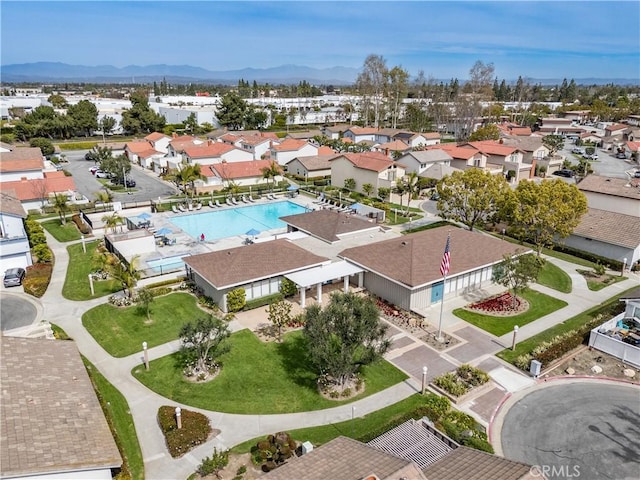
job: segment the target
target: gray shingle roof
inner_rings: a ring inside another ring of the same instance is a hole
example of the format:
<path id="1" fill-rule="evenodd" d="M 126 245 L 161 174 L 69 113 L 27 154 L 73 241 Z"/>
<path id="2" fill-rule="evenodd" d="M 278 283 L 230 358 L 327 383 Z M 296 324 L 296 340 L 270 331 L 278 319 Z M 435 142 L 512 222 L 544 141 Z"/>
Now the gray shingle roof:
<path id="1" fill-rule="evenodd" d="M 31 474 L 120 467 L 122 461 L 89 378 L 74 342 L 7 337 L 1 337 L 0 378 L 2 385 L 2 401 L 0 405 L 0 476 L 23 476 Z"/>
<path id="2" fill-rule="evenodd" d="M 640 244 L 640 217 L 638 217 L 602 210 L 589 208 L 587 213 L 583 216 L 579 225 L 574 229 L 573 234 L 579 236 L 603 242 L 628 248 L 637 248 Z"/>
<path id="3" fill-rule="evenodd" d="M 531 470 L 531 466 L 467 447 L 458 447 L 440 460 L 422 470 L 428 480 L 518 480 L 528 477 Z"/>
<path id="4" fill-rule="evenodd" d="M 442 276 L 439 270 L 448 232 L 451 236 L 450 250 L 451 258 L 451 268 L 449 277 L 500 262 L 505 254 L 512 255 L 519 251 L 525 252 L 525 248 L 481 233 L 469 231 L 451 226 L 445 226 L 411 234 L 401 237 L 343 250 L 339 256 L 390 279 L 410 287 L 416 287 L 441 280 Z"/>
<path id="5" fill-rule="evenodd" d="M 594 175 L 589 175 L 578 184 L 578 188 L 582 191 L 587 192 L 591 192 L 640 200 L 640 182 L 636 180 L 626 180 L 621 178 L 617 178 Z"/>
<path id="6" fill-rule="evenodd" d="M 21 203 L 17 197 L 14 190 L 8 190 L 0 193 L 0 212 L 6 214 L 18 216 L 26 219 L 27 215 Z"/>
<path id="7" fill-rule="evenodd" d="M 328 262 L 327 258 L 315 255 L 285 239 L 276 240 L 186 257 L 183 261 L 192 268 L 217 289 L 221 289 L 243 284 L 253 281 L 287 273 Z"/>

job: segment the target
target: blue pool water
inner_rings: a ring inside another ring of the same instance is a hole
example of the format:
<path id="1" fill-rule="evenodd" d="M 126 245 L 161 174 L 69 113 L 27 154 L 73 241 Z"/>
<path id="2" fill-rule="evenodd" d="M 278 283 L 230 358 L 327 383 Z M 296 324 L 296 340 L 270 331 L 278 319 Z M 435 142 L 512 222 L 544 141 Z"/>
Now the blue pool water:
<path id="1" fill-rule="evenodd" d="M 148 260 L 146 262 L 151 269 L 157 273 L 163 273 L 182 269 L 184 266 L 184 262 L 180 259 L 185 256 L 189 256 L 191 254 L 183 254 L 183 255 L 168 257 L 161 258 Z"/>
<path id="2" fill-rule="evenodd" d="M 169 219 L 173 224 L 195 239 L 200 239 L 201 234 L 205 234 L 205 240 L 214 240 L 232 236 L 245 235 L 247 231 L 253 229 L 261 231 L 283 228 L 287 225 L 279 219 L 280 217 L 304 213 L 307 208 L 288 201 L 275 202 L 232 208 L 204 211 L 195 214 L 176 216 Z"/>

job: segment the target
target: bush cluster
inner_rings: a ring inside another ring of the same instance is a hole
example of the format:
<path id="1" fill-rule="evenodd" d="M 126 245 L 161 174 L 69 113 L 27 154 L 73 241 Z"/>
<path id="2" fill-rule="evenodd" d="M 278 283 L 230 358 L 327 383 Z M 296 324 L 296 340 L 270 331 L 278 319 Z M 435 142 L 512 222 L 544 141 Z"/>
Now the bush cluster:
<path id="1" fill-rule="evenodd" d="M 245 307 L 246 303 L 246 291 L 242 288 L 238 288 L 231 291 L 227 294 L 227 307 L 229 312 L 236 312 L 240 311 Z"/>
<path id="2" fill-rule="evenodd" d="M 252 448 L 252 459 L 257 464 L 262 464 L 262 470 L 266 472 L 270 471 L 276 468 L 294 454 L 297 447 L 297 443 L 288 432 L 279 432 L 273 435 L 269 435 L 265 440 L 258 442 L 256 446 Z"/>
<path id="3" fill-rule="evenodd" d="M 43 296 L 50 282 L 53 266 L 51 263 L 38 263 L 26 268 L 26 275 L 23 284 L 24 292 L 38 298 Z"/>
<path id="4" fill-rule="evenodd" d="M 185 409 L 181 409 L 181 418 L 182 428 L 178 430 L 175 414 L 175 408 L 170 406 L 163 406 L 159 408 L 157 417 L 160 428 L 164 435 L 169 452 L 173 458 L 179 457 L 183 455 L 199 445 L 206 442 L 212 430 L 211 426 L 208 419 L 205 415 Z"/>
<path id="5" fill-rule="evenodd" d="M 464 364 L 457 368 L 455 372 L 450 372 L 435 378 L 433 383 L 438 387 L 444 390 L 455 397 L 459 397 L 465 394 L 473 388 L 489 381 L 489 377 L 487 373 L 477 368 Z"/>
<path id="6" fill-rule="evenodd" d="M 151 290 L 153 296 L 156 297 L 169 294 L 173 291 L 173 289 L 169 287 L 158 287 Z"/>
<path id="7" fill-rule="evenodd" d="M 74 214 L 71 218 L 72 218 L 72 220 L 76 225 L 79 230 L 82 234 L 86 235 L 91 233 L 91 228 L 83 222 L 79 214 Z"/>
<path id="8" fill-rule="evenodd" d="M 284 298 L 282 293 L 276 293 L 270 295 L 247 301 L 246 301 L 242 310 L 246 311 L 262 307 L 281 300 Z"/>

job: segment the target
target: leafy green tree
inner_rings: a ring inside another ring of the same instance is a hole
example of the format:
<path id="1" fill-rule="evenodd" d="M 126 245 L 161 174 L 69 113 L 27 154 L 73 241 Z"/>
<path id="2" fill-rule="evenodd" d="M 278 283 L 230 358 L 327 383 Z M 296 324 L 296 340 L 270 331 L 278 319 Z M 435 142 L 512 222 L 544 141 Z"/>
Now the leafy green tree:
<path id="1" fill-rule="evenodd" d="M 220 450 L 219 452 L 215 446 L 211 457 L 205 457 L 200 465 L 198 466 L 197 471 L 201 477 L 206 477 L 210 475 L 215 475 L 215 477 L 219 479 L 221 478 L 220 473 L 229 463 L 229 450 Z"/>
<path id="2" fill-rule="evenodd" d="M 128 262 L 117 262 L 111 265 L 110 266 L 109 274 L 116 280 L 120 281 L 127 295 L 130 299 L 133 298 L 133 290 L 134 290 L 138 280 L 141 278 L 141 274 L 136 267 L 139 257 L 137 254 Z"/>
<path id="3" fill-rule="evenodd" d="M 187 118 L 184 122 L 183 124 L 185 131 L 191 134 L 191 135 L 195 135 L 199 133 L 199 127 L 197 119 L 195 112 L 192 112 Z"/>
<path id="4" fill-rule="evenodd" d="M 230 349 L 229 345 L 224 341 L 231 335 L 227 324 L 222 320 L 210 315 L 199 318 L 192 322 L 188 322 L 183 325 L 180 330 L 179 337 L 181 341 L 181 358 L 185 365 L 195 365 L 194 371 L 202 373 L 207 373 L 217 366 L 216 360 Z"/>
<path id="5" fill-rule="evenodd" d="M 387 187 L 379 187 L 377 193 L 378 197 L 384 201 L 389 198 L 390 193 L 391 189 Z"/>
<path id="6" fill-rule="evenodd" d="M 344 188 L 351 191 L 355 190 L 356 186 L 356 180 L 353 178 L 346 178 L 344 181 Z"/>
<path id="7" fill-rule="evenodd" d="M 53 206 L 59 216 L 62 225 L 66 225 L 66 214 L 70 209 L 68 202 L 68 197 L 64 194 L 55 193 L 53 200 Z"/>
<path id="8" fill-rule="evenodd" d="M 273 187 L 275 183 L 275 177 L 282 174 L 281 167 L 275 161 L 271 161 L 270 166 L 266 167 L 261 170 L 263 175 L 262 178 L 267 180 L 267 186 L 269 186 L 269 180 L 273 180 L 272 181 L 271 191 L 273 191 Z"/>
<path id="9" fill-rule="evenodd" d="M 103 139 L 105 135 L 110 135 L 114 130 L 117 123 L 116 119 L 112 117 L 108 116 L 103 116 L 98 123 L 99 129 L 102 131 Z"/>
<path id="10" fill-rule="evenodd" d="M 370 197 L 374 190 L 374 188 L 372 184 L 370 183 L 366 183 L 362 185 L 362 191 L 368 196 L 366 197 Z"/>
<path id="11" fill-rule="evenodd" d="M 53 94 L 48 97 L 47 101 L 55 108 L 61 109 L 67 107 L 68 104 L 66 100 L 62 95 L 57 94 Z"/>
<path id="12" fill-rule="evenodd" d="M 55 150 L 53 143 L 49 139 L 45 138 L 32 138 L 29 143 L 31 147 L 36 147 L 41 149 L 42 155 L 48 157 L 54 154 Z"/>
<path id="13" fill-rule="evenodd" d="M 132 94 L 130 98 L 132 104 L 131 108 L 123 112 L 121 124 L 124 131 L 129 134 L 150 133 L 156 131 L 162 131 L 166 123 L 164 117 L 156 113 L 150 108 L 146 93 L 141 90 Z"/>
<path id="14" fill-rule="evenodd" d="M 130 174 L 131 168 L 131 163 L 128 158 L 124 155 L 120 155 L 113 157 L 114 156 L 105 159 L 100 162 L 100 167 L 103 171 L 111 174 L 113 179 L 117 181 L 122 181 L 126 175 Z"/>
<path id="15" fill-rule="evenodd" d="M 268 309 L 267 308 L 269 322 L 270 321 L 278 331 L 278 340 L 282 342 L 282 329 L 291 322 L 292 317 L 291 316 L 292 304 L 284 299 L 269 304 Z"/>
<path id="16" fill-rule="evenodd" d="M 86 160 L 94 161 L 94 163 L 99 164 L 102 168 L 102 163 L 112 158 L 113 155 L 111 147 L 108 147 L 96 145 L 85 155 Z"/>
<path id="17" fill-rule="evenodd" d="M 248 105 L 244 117 L 244 129 L 259 129 L 265 127 L 268 119 L 268 116 L 266 112 L 251 105 Z"/>
<path id="18" fill-rule="evenodd" d="M 556 155 L 554 154 L 564 147 L 564 138 L 560 135 L 545 135 L 542 140 L 543 145 L 548 148 L 551 156 Z"/>
<path id="19" fill-rule="evenodd" d="M 502 262 L 494 268 L 492 281 L 508 288 L 512 291 L 512 300 L 514 309 L 517 304 L 517 295 L 528 288 L 529 284 L 537 279 L 544 262 L 544 260 L 532 254 L 524 254 L 520 255 L 505 255 Z"/>
<path id="20" fill-rule="evenodd" d="M 112 202 L 113 198 L 113 194 L 108 190 L 102 190 L 95 193 L 96 200 L 96 203 L 101 203 L 106 204 Z"/>
<path id="21" fill-rule="evenodd" d="M 304 330 L 304 335 L 307 341 L 309 357 L 318 371 L 329 375 L 330 379 L 342 388 L 358 373 L 361 367 L 377 360 L 389 349 L 390 342 L 385 336 L 388 326 L 379 320 L 379 311 L 371 299 L 359 296 L 352 293 L 333 293 L 330 302 L 323 310 L 318 304 L 307 307 L 305 314 L 306 320 Z"/>
<path id="22" fill-rule="evenodd" d="M 427 108 L 424 101 L 408 103 L 405 110 L 405 118 L 407 126 L 411 131 L 420 133 L 429 131 L 432 127 L 432 121 L 431 117 L 427 111 Z"/>
<path id="23" fill-rule="evenodd" d="M 446 176 L 437 184 L 436 189 L 439 196 L 437 207 L 442 217 L 463 223 L 471 230 L 476 226 L 482 226 L 500 216 L 509 203 L 512 193 L 507 181 L 500 175 L 493 175 L 489 172 L 476 168 L 472 168 L 462 171 L 457 171 L 450 175 Z"/>
<path id="24" fill-rule="evenodd" d="M 98 123 L 97 119 L 98 111 L 94 103 L 88 100 L 82 100 L 74 105 L 70 105 L 67 109 L 67 116 L 71 118 L 76 129 L 81 132 L 87 137 L 93 134 L 91 133 L 98 128 Z"/>
<path id="25" fill-rule="evenodd" d="M 396 128 L 402 110 L 404 97 L 406 98 L 408 90 L 408 83 L 409 75 L 408 71 L 398 66 L 394 66 L 388 73 L 388 92 L 387 96 L 390 106 L 391 124 L 392 128 Z"/>
<path id="26" fill-rule="evenodd" d="M 497 140 L 500 138 L 500 131 L 496 124 L 489 124 L 484 126 L 480 127 L 469 136 L 469 141 Z"/>
<path id="27" fill-rule="evenodd" d="M 405 195 L 409 192 L 408 186 L 405 180 L 401 178 L 398 178 L 395 183 L 391 190 L 391 192 L 399 196 L 400 200 L 400 210 L 402 210 L 403 204 L 403 199 Z"/>
<path id="28" fill-rule="evenodd" d="M 554 180 L 544 180 L 539 183 L 528 181 L 521 181 L 515 189 L 515 200 L 510 204 L 509 218 L 515 234 L 533 243 L 539 256 L 545 246 L 551 247 L 555 240 L 561 240 L 569 236 L 580 222 L 581 217 L 587 212 L 587 201 L 585 196 L 576 186 L 558 179 Z"/>
<path id="29" fill-rule="evenodd" d="M 228 127 L 231 130 L 240 130 L 243 126 L 245 121 L 245 117 L 248 107 L 247 103 L 238 95 L 233 92 L 229 92 L 222 97 L 220 105 L 217 112 L 217 117 L 220 125 Z"/>
<path id="30" fill-rule="evenodd" d="M 142 287 L 137 293 L 136 298 L 136 302 L 142 310 L 144 310 L 146 314 L 148 320 L 150 319 L 151 305 L 154 301 L 155 297 L 151 289 L 147 287 Z"/>

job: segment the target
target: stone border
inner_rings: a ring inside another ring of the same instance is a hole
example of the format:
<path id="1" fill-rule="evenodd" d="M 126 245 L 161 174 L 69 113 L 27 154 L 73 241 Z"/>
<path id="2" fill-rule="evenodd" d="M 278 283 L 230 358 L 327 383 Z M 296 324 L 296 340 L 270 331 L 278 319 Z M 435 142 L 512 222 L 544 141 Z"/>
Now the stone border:
<path id="1" fill-rule="evenodd" d="M 456 397 L 443 389 L 435 385 L 432 381 L 428 386 L 439 394 L 448 398 L 453 404 L 458 405 L 470 400 L 485 393 L 490 390 L 494 388 L 495 386 L 492 380 L 491 380 L 479 386 L 473 388 L 469 391 L 460 397 Z"/>

